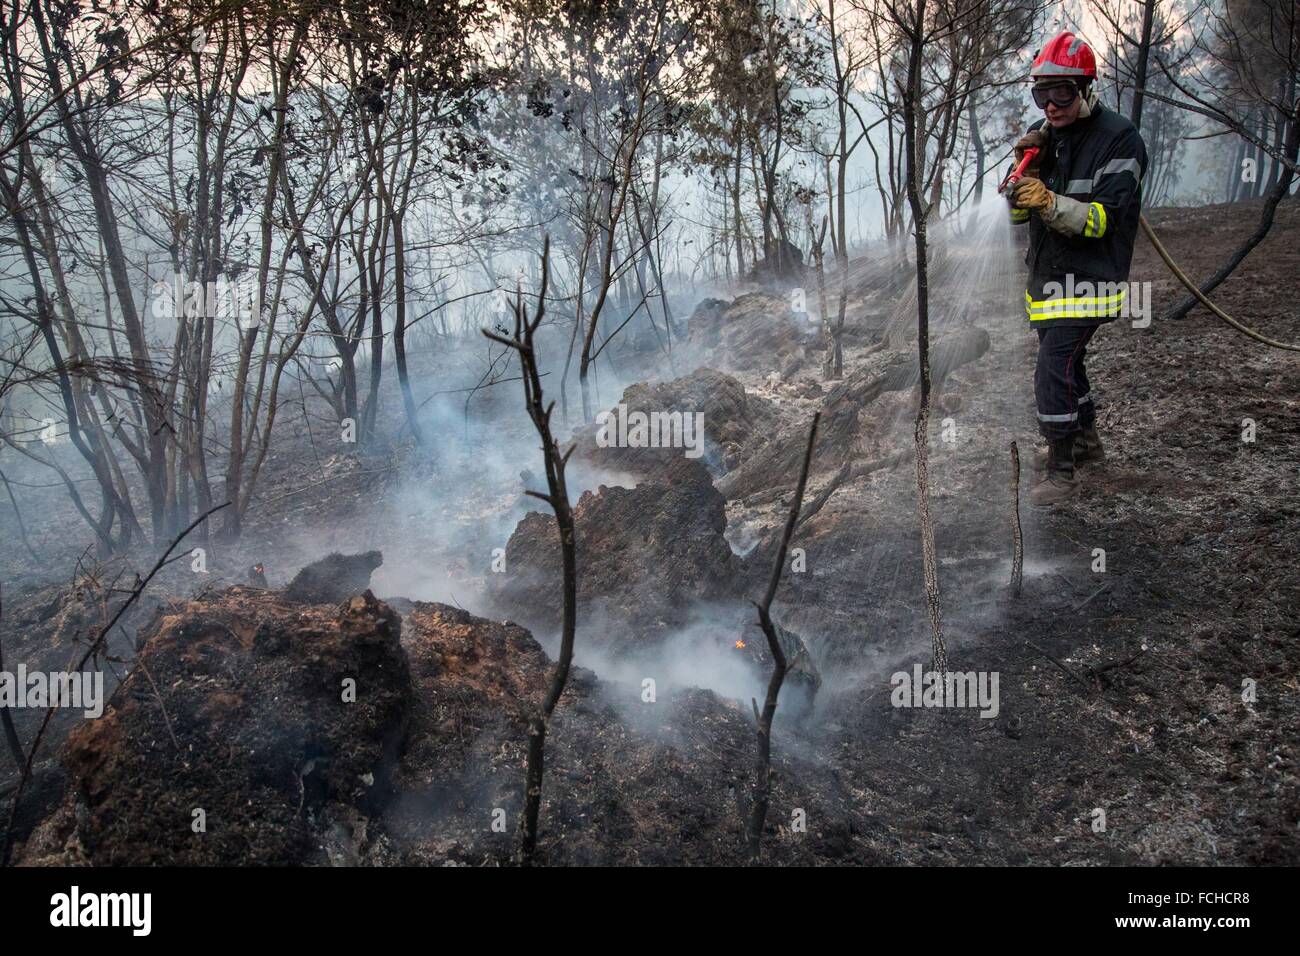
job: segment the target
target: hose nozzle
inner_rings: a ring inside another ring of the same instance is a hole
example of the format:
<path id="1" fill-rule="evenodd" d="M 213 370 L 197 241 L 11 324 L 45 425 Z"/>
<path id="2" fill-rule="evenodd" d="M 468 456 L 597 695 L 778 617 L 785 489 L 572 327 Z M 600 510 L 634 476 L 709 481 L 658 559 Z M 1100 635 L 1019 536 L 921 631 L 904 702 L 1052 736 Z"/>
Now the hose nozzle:
<path id="1" fill-rule="evenodd" d="M 999 194 L 1004 193 L 1008 187 L 1018 181 L 1025 173 L 1028 166 L 1038 156 L 1039 150 L 1036 146 L 1025 149 L 1021 160 L 1002 182 L 998 189 Z"/>

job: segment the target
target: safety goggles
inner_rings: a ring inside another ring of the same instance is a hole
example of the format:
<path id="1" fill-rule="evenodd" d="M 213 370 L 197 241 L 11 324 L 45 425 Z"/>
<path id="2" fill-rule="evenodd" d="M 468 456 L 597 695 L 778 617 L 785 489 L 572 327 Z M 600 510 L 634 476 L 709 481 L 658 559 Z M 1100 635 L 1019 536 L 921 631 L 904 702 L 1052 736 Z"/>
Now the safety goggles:
<path id="1" fill-rule="evenodd" d="M 1073 84 L 1061 84 L 1045 88 L 1032 87 L 1031 91 L 1035 104 L 1041 109 L 1045 109 L 1049 102 L 1061 108 L 1069 107 L 1079 95 L 1078 87 Z"/>

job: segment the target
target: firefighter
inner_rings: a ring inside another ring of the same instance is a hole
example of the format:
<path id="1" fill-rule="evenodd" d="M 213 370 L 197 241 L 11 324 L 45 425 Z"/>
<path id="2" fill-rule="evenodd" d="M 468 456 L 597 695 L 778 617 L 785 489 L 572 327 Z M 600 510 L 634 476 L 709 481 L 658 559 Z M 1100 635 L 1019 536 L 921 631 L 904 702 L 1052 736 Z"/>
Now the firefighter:
<path id="1" fill-rule="evenodd" d="M 1141 183 L 1147 167 L 1147 152 L 1137 129 L 1126 118 L 1100 105 L 1096 89 L 1096 58 L 1090 46 L 1071 32 L 1061 32 L 1040 51 L 1031 68 L 1033 100 L 1045 113 L 1014 146 L 1017 166 L 1030 146 L 1039 150 L 1022 177 L 1007 189 L 1013 224 L 1028 224 L 1026 311 L 1039 340 L 1035 379 L 1035 394 L 1040 431 L 1048 443 L 1047 455 L 1039 461 L 1041 476 L 1030 492 L 1031 503 L 1046 507 L 1072 498 L 1080 489 L 1075 466 L 1101 461 L 1105 456 L 1096 425 L 1096 404 L 1085 369 L 1086 348 L 1098 328 L 1124 312 L 1128 276 L 1141 209 Z"/>

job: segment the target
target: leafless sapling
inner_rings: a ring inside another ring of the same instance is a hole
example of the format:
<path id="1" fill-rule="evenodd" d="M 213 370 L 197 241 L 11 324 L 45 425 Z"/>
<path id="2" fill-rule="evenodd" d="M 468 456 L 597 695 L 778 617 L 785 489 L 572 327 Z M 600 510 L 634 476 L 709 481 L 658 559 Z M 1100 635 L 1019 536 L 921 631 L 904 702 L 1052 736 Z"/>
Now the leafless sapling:
<path id="1" fill-rule="evenodd" d="M 514 350 L 519 355 L 526 410 L 541 440 L 548 491 L 542 492 L 528 490 L 527 494 L 548 503 L 553 509 L 561 543 L 563 567 L 563 620 L 560 650 L 545 697 L 529 722 L 524 808 L 520 820 L 519 863 L 530 866 L 535 853 L 544 769 L 544 747 L 549 721 L 566 685 L 572 659 L 576 624 L 576 554 L 574 520 L 566 487 L 565 468 L 575 445 L 562 453 L 552 433 L 551 418 L 555 402 L 545 403 L 535 345 L 535 336 L 544 316 L 549 277 L 549 237 L 543 247 L 540 291 L 531 317 L 523 303 L 522 293 L 517 293 L 513 308 L 514 329 L 510 338 L 484 330 L 485 336 Z"/>
<path id="2" fill-rule="evenodd" d="M 1013 558 L 1011 584 L 1013 594 L 1018 596 L 1021 592 L 1023 572 L 1023 539 L 1020 515 L 1019 497 L 1020 479 L 1020 460 L 1017 442 L 1013 440 L 1010 444 L 1012 471 L 1011 485 L 1013 538 Z"/>
<path id="3" fill-rule="evenodd" d="M 820 417 L 820 411 L 814 415 L 797 485 L 766 591 L 760 601 L 756 603 L 759 624 L 766 638 L 774 663 L 774 668 L 768 684 L 764 706 L 757 716 L 758 750 L 750 818 L 747 830 L 748 849 L 751 862 L 757 862 L 760 854 L 761 838 L 770 799 L 771 775 L 771 730 L 780 691 L 786 675 L 788 663 L 770 615 L 770 608 L 782 575 L 789 543 L 799 518 Z"/>
<path id="4" fill-rule="evenodd" d="M 927 219 L 930 211 L 921 194 L 924 156 L 918 130 L 923 109 L 923 61 L 926 45 L 926 0 L 916 0 L 913 16 L 895 10 L 896 22 L 908 40 L 908 78 L 903 92 L 907 195 L 912 210 L 916 261 L 918 340 L 920 395 L 915 423 L 916 470 L 919 520 L 921 533 L 924 586 L 933 637 L 933 669 L 941 673 L 947 671 L 947 654 L 943 634 L 940 592 L 928 479 L 928 430 L 932 384 L 929 349 L 929 313 Z"/>

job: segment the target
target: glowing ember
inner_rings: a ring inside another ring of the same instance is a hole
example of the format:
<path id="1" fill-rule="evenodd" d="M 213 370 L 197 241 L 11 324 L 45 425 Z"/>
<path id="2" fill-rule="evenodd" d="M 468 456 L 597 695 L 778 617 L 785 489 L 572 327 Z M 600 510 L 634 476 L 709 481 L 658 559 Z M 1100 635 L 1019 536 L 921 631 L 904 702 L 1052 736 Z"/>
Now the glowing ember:
<path id="1" fill-rule="evenodd" d="M 734 642 L 734 649 L 745 649 L 746 645 L 745 641 L 739 639 Z"/>

